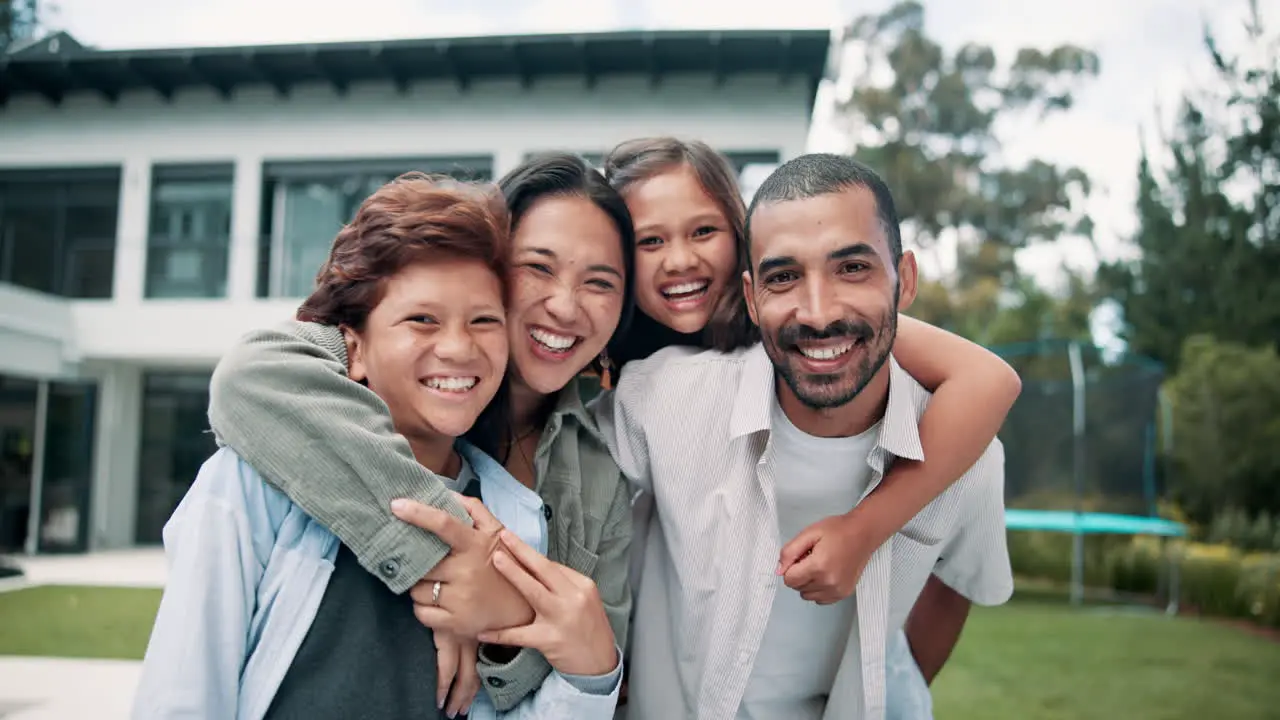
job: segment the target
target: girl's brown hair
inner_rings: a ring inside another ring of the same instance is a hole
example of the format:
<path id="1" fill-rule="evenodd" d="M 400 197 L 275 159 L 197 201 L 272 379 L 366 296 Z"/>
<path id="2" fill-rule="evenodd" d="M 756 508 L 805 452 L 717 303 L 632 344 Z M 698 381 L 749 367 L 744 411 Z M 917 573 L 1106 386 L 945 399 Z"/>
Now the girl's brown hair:
<path id="1" fill-rule="evenodd" d="M 745 230 L 746 210 L 733 166 L 725 157 L 703 142 L 682 140 L 671 137 L 634 139 L 618 145 L 604 158 L 605 177 L 624 198 L 629 188 L 678 167 L 686 166 L 692 170 L 700 185 L 718 206 L 733 234 L 735 245 L 735 256 L 741 258 L 744 254 L 746 238 Z M 727 351 L 752 344 L 759 338 L 758 331 L 746 313 L 740 277 L 746 267 L 737 267 L 702 334 L 704 347 Z"/>
<path id="2" fill-rule="evenodd" d="M 447 177 L 407 173 L 378 189 L 362 203 L 353 220 L 336 235 L 329 256 L 317 274 L 315 291 L 301 304 L 296 316 L 298 320 L 360 329 L 382 298 L 386 280 L 413 263 L 429 258 L 462 258 L 478 260 L 492 269 L 506 290 L 509 236 L 508 215 L 502 196 L 491 186 L 460 182 Z"/>

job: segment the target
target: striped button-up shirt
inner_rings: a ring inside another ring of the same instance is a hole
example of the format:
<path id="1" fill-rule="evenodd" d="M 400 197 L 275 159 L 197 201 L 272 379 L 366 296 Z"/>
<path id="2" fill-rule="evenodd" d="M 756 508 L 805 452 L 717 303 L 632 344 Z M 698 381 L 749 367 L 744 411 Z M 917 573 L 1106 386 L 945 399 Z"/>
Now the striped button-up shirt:
<path id="1" fill-rule="evenodd" d="M 787 468 L 772 464 L 770 409 L 776 398 L 773 366 L 761 346 L 728 354 L 673 347 L 627 366 L 614 395 L 602 397 L 594 409 L 619 466 L 641 491 L 651 494 L 655 515 L 644 537 L 636 600 L 628 713 L 631 720 L 732 720 L 741 704 L 756 657 L 770 648 L 760 646 L 776 592 L 788 591 L 775 572 L 783 539 L 777 529 L 775 483 L 786 478 Z M 968 472 L 873 554 L 856 587 L 858 640 L 846 647 L 826 708 L 824 719 L 885 718 L 885 650 L 891 633 L 900 629 L 931 572 L 974 603 L 987 605 L 1005 603 L 1013 590 L 1003 522 L 1003 449 L 997 440 Z M 931 395 L 890 358 L 889 396 L 877 443 L 867 458 L 873 474 L 863 497 L 877 486 L 894 457 L 924 460 L 917 426 Z M 861 683 L 849 682 L 859 672 Z"/>

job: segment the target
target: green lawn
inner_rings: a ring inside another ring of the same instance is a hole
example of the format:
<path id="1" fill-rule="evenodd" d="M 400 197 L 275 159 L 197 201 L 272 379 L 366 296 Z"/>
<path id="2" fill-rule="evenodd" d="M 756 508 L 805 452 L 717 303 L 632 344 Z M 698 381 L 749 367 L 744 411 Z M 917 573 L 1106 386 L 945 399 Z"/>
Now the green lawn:
<path id="1" fill-rule="evenodd" d="M 938 720 L 1226 720 L 1274 720 L 1280 716 L 1280 643 L 1208 621 L 1170 619 L 1158 614 L 1113 607 L 1067 608 L 1057 595 L 1022 592 L 1013 604 L 999 609 L 975 608 L 957 652 L 934 686 L 935 708 Z M 155 590 L 69 587 L 40 587 L 0 594 L 0 655 L 34 655 L 117 658 L 141 658 L 161 593 Z"/>
<path id="2" fill-rule="evenodd" d="M 161 590 L 146 589 L 62 586 L 42 586 L 0 593 L 0 655 L 25 655 L 97 658 L 142 659 L 161 596 Z"/>
<path id="3" fill-rule="evenodd" d="M 1280 714 L 1280 643 L 1210 621 L 1167 618 L 1160 614 L 1119 607 L 1069 608 L 1057 597 L 1020 593 L 1019 600 L 1003 608 L 975 608 L 952 659 L 934 684 L 935 714 L 938 720 L 1084 720 L 1118 719 L 1149 720 L 1276 720 Z"/>

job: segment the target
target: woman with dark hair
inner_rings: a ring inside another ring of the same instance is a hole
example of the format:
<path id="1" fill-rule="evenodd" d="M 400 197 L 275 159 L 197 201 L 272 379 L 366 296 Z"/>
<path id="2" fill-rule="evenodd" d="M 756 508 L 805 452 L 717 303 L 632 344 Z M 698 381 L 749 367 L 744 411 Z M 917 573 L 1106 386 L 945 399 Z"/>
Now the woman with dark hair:
<path id="1" fill-rule="evenodd" d="M 589 577 L 539 554 L 547 551 L 542 502 L 500 465 L 459 436 L 468 431 L 501 387 L 510 349 L 504 301 L 508 272 L 508 212 L 490 189 L 411 174 L 385 186 L 364 202 L 353 221 L 339 233 L 312 293 L 297 313 L 316 354 L 347 378 L 334 394 L 313 394 L 304 386 L 283 387 L 304 410 L 277 418 L 281 425 L 321 421 L 352 435 L 368 433 L 392 439 L 405 464 L 472 498 L 453 498 L 474 519 L 485 553 L 510 583 L 485 599 L 495 611 L 544 631 L 529 639 L 555 666 L 526 695 L 501 714 L 479 701 L 472 717 L 539 718 L 595 718 L 612 713 L 620 684 L 621 658 L 609 616 Z M 459 688 L 447 712 L 436 683 L 438 655 L 437 646 L 459 648 L 459 640 L 418 623 L 410 602 L 364 570 L 340 526 L 328 528 L 313 515 L 311 500 L 296 504 L 263 478 L 290 474 L 297 459 L 318 452 L 315 444 L 272 428 L 255 428 L 272 451 L 260 453 L 258 464 L 226 446 L 207 461 L 163 533 L 171 571 L 148 647 L 134 717 L 305 718 L 402 718 L 458 714 L 478 687 Z M 337 415 L 346 403 L 380 409 L 356 428 Z M 619 522 L 604 533 L 626 536 L 626 515 Z M 606 338 L 614 323 L 605 316 L 599 331 Z M 571 645 L 556 639 L 573 632 Z M 431 589 L 439 601 L 441 583 Z"/>
<path id="2" fill-rule="evenodd" d="M 506 325 L 510 351 L 506 388 L 466 436 L 470 443 L 491 453 L 518 484 L 505 490 L 514 505 L 534 510 L 503 521 L 516 536 L 533 539 L 495 541 L 489 527 L 468 527 L 469 516 L 435 471 L 416 462 L 384 419 L 387 407 L 375 397 L 353 391 L 346 364 L 331 351 L 339 332 L 333 325 L 301 322 L 251 334 L 221 360 L 211 384 L 210 421 L 220 440 L 255 467 L 272 468 L 263 477 L 351 548 L 358 561 L 392 593 L 410 592 L 419 620 L 438 631 L 441 673 L 422 676 L 455 706 L 467 707 L 477 673 L 485 689 L 469 712 L 474 719 L 517 709 L 552 677 L 598 675 L 596 664 L 618 659 L 583 647 L 594 643 L 588 635 L 560 632 L 557 623 L 582 620 L 541 614 L 538 599 L 555 582 L 585 605 L 602 604 L 617 643 L 625 642 L 631 598 L 627 577 L 631 514 L 629 491 L 583 403 L 582 372 L 589 368 L 608 373 L 610 347 L 622 335 L 631 312 L 633 226 L 625 204 L 600 174 L 575 155 L 557 154 L 531 159 L 499 182 L 511 218 Z M 524 559 L 532 547 L 579 576 L 570 583 L 536 572 L 538 584 L 525 583 L 494 548 Z M 504 630 L 497 640 L 475 647 L 446 638 L 475 638 L 486 630 Z M 529 602 L 521 608 L 497 600 L 514 585 Z M 619 684 L 597 688 L 615 700 Z"/>

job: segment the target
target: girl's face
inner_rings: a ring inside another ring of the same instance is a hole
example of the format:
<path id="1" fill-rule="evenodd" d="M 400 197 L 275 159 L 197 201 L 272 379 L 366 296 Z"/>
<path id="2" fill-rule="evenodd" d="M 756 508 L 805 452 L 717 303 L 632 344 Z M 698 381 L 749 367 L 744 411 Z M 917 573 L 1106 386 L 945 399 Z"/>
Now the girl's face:
<path id="1" fill-rule="evenodd" d="M 708 324 L 715 306 L 728 284 L 734 280 L 736 264 L 735 241 L 731 227 L 719 206 L 700 184 L 692 168 L 682 164 L 630 187 L 624 195 L 635 224 L 637 246 L 636 261 L 636 301 L 641 310 L 660 323 L 679 332 L 692 333 L 700 331 Z"/>
<path id="2" fill-rule="evenodd" d="M 621 239 L 616 226 L 607 214 L 588 199 L 576 196 L 551 196 L 535 202 L 518 222 L 513 233 L 511 292 L 512 299 L 508 315 L 512 368 L 517 378 L 540 395 L 558 392 L 602 352 L 618 325 L 623 307 L 624 278 Z"/>
<path id="3" fill-rule="evenodd" d="M 468 431 L 498 390 L 507 363 L 508 348 L 502 290 L 499 277 L 482 262 L 468 259 L 438 259 L 415 262 L 386 280 L 382 300 L 373 308 L 360 332 L 344 327 L 349 351 L 350 377 L 363 382 L 388 405 L 396 429 L 414 444 L 459 436 Z"/>

